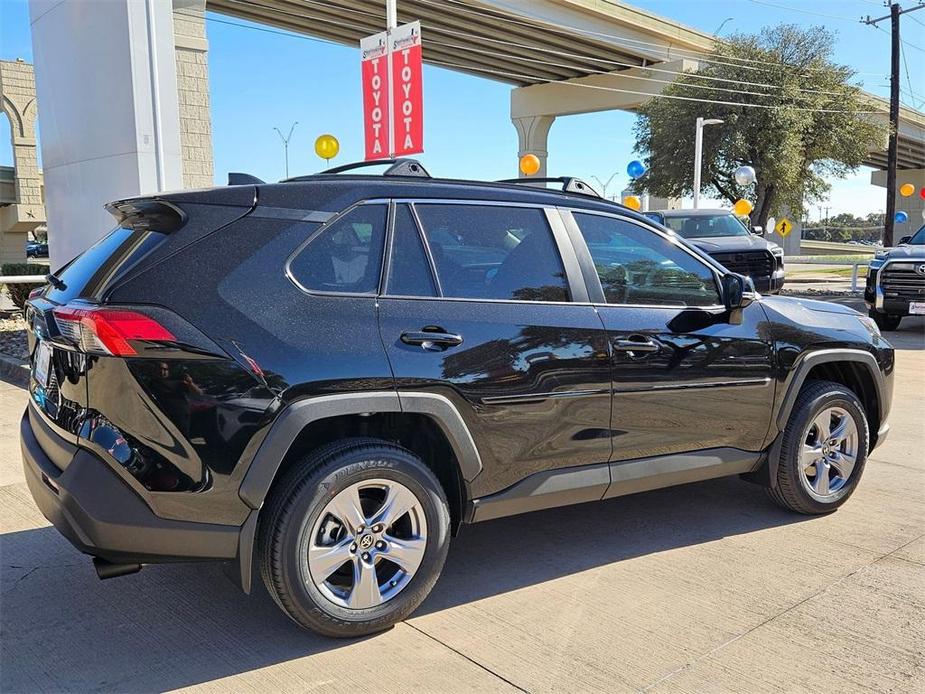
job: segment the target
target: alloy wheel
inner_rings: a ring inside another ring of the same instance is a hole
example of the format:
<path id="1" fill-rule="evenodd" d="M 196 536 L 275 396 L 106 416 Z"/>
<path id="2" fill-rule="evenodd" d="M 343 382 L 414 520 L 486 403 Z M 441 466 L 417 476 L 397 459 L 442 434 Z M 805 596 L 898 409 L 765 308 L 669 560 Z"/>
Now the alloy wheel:
<path id="1" fill-rule="evenodd" d="M 847 484 L 856 463 L 858 454 L 859 438 L 857 425 L 848 411 L 841 407 L 833 406 L 824 409 L 813 418 L 806 431 L 800 451 L 800 479 L 806 490 L 813 498 L 822 501 L 829 501 Z"/>
<path id="2" fill-rule="evenodd" d="M 427 542 L 427 524 L 422 504 L 410 489 L 398 482 L 387 479 L 370 479 L 354 484 L 339 492 L 328 502 L 308 534 L 304 532 L 300 543 L 303 579 L 312 583 L 328 600 L 341 607 L 360 610 L 376 607 L 391 600 L 408 585 L 423 560 Z"/>

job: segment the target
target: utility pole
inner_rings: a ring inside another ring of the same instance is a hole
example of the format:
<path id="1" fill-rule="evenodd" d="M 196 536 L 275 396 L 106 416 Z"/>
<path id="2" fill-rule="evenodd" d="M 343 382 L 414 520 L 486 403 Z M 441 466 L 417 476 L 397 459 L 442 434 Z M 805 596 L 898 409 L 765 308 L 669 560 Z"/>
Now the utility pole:
<path id="1" fill-rule="evenodd" d="M 695 141 L 694 164 L 693 201 L 693 208 L 698 210 L 701 184 L 702 152 L 702 131 L 705 126 L 721 124 L 725 121 L 721 119 L 705 119 L 702 117 L 697 117 L 695 125 Z"/>
<path id="2" fill-rule="evenodd" d="M 392 61 L 392 39 L 391 34 L 398 27 L 397 18 L 397 0 L 386 0 L 386 31 L 387 51 L 386 55 L 387 63 L 388 85 L 388 100 L 390 112 L 394 103 L 394 79 Z M 394 158 L 395 154 L 395 149 L 394 124 L 391 119 L 396 118 L 396 114 L 392 113 L 390 119 L 388 133 L 388 140 L 389 158 Z"/>
<path id="3" fill-rule="evenodd" d="M 294 129 L 298 123 L 297 121 L 293 123 L 287 136 L 284 137 L 281 131 L 276 127 L 273 128 L 278 134 L 284 144 L 285 162 L 285 178 L 289 179 L 289 167 L 288 146 Z"/>
<path id="4" fill-rule="evenodd" d="M 881 21 L 890 19 L 891 29 L 891 64 L 889 117 L 890 127 L 887 156 L 887 191 L 886 212 L 884 222 L 883 247 L 892 246 L 895 220 L 896 185 L 898 150 L 898 135 L 900 99 L 900 52 L 901 48 L 900 29 L 900 15 L 925 8 L 925 2 L 920 1 L 916 6 L 902 9 L 898 2 L 888 2 L 890 14 L 872 19 L 869 15 L 860 21 L 865 24 L 875 26 Z"/>

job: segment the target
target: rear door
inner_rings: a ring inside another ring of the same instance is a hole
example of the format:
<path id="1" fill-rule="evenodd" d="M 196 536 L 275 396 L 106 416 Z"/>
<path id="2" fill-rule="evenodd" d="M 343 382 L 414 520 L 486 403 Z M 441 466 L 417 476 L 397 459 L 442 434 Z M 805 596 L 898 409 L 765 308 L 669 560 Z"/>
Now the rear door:
<path id="1" fill-rule="evenodd" d="M 393 230 L 385 288 L 380 303 L 380 331 L 400 391 L 433 392 L 447 397 L 466 420 L 483 460 L 483 472 L 472 482 L 472 495 L 476 497 L 498 492 L 532 474 L 562 468 L 608 462 L 610 455 L 610 366 L 606 336 L 601 320 L 591 305 L 573 252 L 557 212 L 536 206 L 490 202 L 418 200 L 396 202 L 393 207 Z"/>
<path id="2" fill-rule="evenodd" d="M 773 397 L 771 333 L 763 310 L 757 301 L 733 316 L 722 306 L 717 271 L 680 241 L 629 218 L 574 209 L 563 213 L 588 279 L 590 291 L 608 332 L 613 359 L 613 421 L 614 461 L 724 448 L 753 451 L 762 449 L 768 431 Z"/>

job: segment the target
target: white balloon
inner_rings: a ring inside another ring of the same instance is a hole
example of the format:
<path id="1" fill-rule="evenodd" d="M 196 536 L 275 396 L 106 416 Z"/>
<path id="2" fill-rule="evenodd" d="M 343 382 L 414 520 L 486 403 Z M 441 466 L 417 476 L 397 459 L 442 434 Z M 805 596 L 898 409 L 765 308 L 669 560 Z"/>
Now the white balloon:
<path id="1" fill-rule="evenodd" d="M 754 167 L 744 165 L 737 168 L 734 173 L 734 178 L 737 184 L 744 186 L 755 182 L 756 175 Z"/>

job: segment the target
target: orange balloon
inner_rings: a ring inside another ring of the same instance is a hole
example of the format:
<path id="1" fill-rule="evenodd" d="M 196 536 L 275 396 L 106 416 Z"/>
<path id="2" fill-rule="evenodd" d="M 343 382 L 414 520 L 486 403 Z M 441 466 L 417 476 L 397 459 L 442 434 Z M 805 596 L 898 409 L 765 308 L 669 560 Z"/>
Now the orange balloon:
<path id="1" fill-rule="evenodd" d="M 622 201 L 623 205 L 633 210 L 638 211 L 641 209 L 641 201 L 639 197 L 634 195 L 629 195 L 624 197 Z"/>
<path id="2" fill-rule="evenodd" d="M 753 204 L 749 201 L 745 199 L 738 199 L 734 205 L 733 209 L 736 215 L 741 216 L 746 216 L 750 214 L 753 209 Z"/>
<path id="3" fill-rule="evenodd" d="M 915 186 L 910 183 L 906 183 L 901 185 L 899 189 L 900 194 L 904 197 L 908 197 L 912 195 L 915 191 Z"/>
<path id="4" fill-rule="evenodd" d="M 535 154 L 525 154 L 520 159 L 519 166 L 522 173 L 528 176 L 534 175 L 540 171 L 541 165 L 540 159 Z"/>

